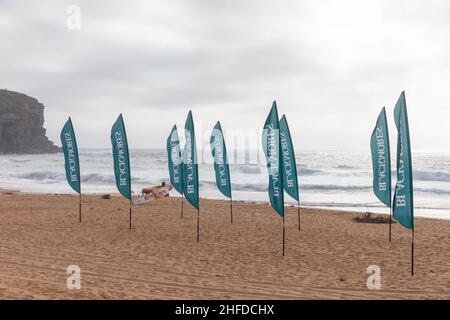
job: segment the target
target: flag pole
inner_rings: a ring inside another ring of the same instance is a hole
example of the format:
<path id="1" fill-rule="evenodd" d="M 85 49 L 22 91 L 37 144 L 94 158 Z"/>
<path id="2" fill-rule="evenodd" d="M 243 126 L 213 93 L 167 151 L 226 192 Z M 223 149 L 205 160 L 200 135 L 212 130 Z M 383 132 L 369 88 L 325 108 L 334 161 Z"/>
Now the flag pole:
<path id="1" fill-rule="evenodd" d="M 285 215 L 283 215 L 283 256 L 285 256 L 285 237 L 286 239 L 285 232 Z"/>
<path id="2" fill-rule="evenodd" d="M 132 225 L 132 201 L 130 198 L 129 207 L 129 228 L 131 231 Z"/>
<path id="3" fill-rule="evenodd" d="M 389 224 L 389 240 L 391 243 L 392 236 L 391 238 L 392 230 L 391 232 L 392 226 L 392 207 L 390 207 L 390 211 Z"/>
<path id="4" fill-rule="evenodd" d="M 300 202 L 298 199 L 298 229 L 300 232 L 301 228 L 301 224 L 300 213 Z"/>
<path id="5" fill-rule="evenodd" d="M 182 192 L 181 197 L 182 195 L 181 200 L 181 218 L 185 217 L 184 216 L 184 204 L 183 206 L 184 202 L 184 195 Z"/>
<path id="6" fill-rule="evenodd" d="M 198 212 L 197 217 L 197 242 L 199 242 L 199 238 L 200 226 L 199 224 L 200 220 L 199 222 L 200 218 L 200 210 L 198 207 L 197 214 Z"/>
<path id="7" fill-rule="evenodd" d="M 233 224 L 233 200 L 231 195 L 230 197 L 230 214 L 231 224 Z"/>
<path id="8" fill-rule="evenodd" d="M 411 276 L 414 276 L 414 227 L 412 227 L 412 231 L 411 246 Z"/>
<path id="9" fill-rule="evenodd" d="M 82 217 L 81 206 L 82 198 L 81 191 L 80 189 L 79 198 L 79 223 L 83 222 L 82 221 Z"/>

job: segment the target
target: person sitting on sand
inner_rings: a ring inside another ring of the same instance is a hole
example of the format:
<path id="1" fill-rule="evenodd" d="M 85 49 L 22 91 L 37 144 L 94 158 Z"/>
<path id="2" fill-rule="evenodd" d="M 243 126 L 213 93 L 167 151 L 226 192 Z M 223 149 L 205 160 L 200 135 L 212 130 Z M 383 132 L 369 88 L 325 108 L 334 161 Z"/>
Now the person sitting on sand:
<path id="1" fill-rule="evenodd" d="M 172 188 L 172 186 L 170 185 L 166 185 L 165 181 L 160 184 L 162 185 L 157 185 L 152 187 L 144 188 L 142 189 L 141 193 L 144 195 L 150 195 L 154 197 L 155 198 L 163 197 L 167 197 L 169 196 L 169 192 Z"/>

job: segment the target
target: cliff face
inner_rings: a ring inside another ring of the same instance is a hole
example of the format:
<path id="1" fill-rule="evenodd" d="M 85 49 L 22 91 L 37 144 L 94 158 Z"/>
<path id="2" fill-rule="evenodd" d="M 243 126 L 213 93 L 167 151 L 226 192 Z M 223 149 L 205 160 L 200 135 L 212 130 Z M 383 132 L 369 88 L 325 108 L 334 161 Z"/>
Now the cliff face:
<path id="1" fill-rule="evenodd" d="M 46 136 L 46 129 L 43 128 L 44 118 L 44 105 L 39 102 L 35 99 L 24 94 L 12 91 L 4 90 L 0 90 L 0 153 L 4 154 L 9 153 L 52 153 L 59 152 L 60 148 L 54 145 Z"/>

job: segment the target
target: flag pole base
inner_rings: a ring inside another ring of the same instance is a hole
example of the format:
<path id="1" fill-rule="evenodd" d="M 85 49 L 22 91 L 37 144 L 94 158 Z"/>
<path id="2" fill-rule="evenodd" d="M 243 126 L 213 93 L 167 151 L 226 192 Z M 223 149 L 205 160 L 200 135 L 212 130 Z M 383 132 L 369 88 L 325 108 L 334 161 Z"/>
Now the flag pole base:
<path id="1" fill-rule="evenodd" d="M 80 191 L 79 198 L 79 223 L 82 223 L 82 212 L 81 208 L 82 204 L 82 198 L 81 193 Z"/>
<path id="2" fill-rule="evenodd" d="M 283 247 L 282 252 L 284 258 L 285 255 L 285 249 L 286 235 L 285 220 L 285 216 L 283 216 Z"/>
<path id="3" fill-rule="evenodd" d="M 129 211 L 129 230 L 133 229 L 132 228 L 132 202 L 130 198 Z"/>
<path id="4" fill-rule="evenodd" d="M 389 225 L 389 242 L 393 241 L 392 240 L 392 208 L 390 208 L 390 212 Z"/>
<path id="5" fill-rule="evenodd" d="M 199 236 L 200 230 L 200 223 L 199 225 L 200 219 L 200 210 L 198 207 L 197 214 L 198 212 L 197 217 L 197 242 L 199 242 L 200 234 Z"/>
<path id="6" fill-rule="evenodd" d="M 184 196 L 182 193 L 181 202 L 181 218 L 185 217 L 184 216 Z"/>
<path id="7" fill-rule="evenodd" d="M 412 229 L 411 250 L 411 276 L 414 276 L 414 226 Z"/>
<path id="8" fill-rule="evenodd" d="M 233 223 L 233 201 L 231 197 L 230 199 L 230 221 L 232 225 Z"/>

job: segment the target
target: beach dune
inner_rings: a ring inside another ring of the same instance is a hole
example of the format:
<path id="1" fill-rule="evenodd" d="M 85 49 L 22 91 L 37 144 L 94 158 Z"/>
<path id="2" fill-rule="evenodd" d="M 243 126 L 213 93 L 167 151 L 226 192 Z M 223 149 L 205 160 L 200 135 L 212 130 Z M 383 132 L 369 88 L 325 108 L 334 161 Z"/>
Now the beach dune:
<path id="1" fill-rule="evenodd" d="M 286 256 L 282 257 L 282 219 L 266 204 L 235 202 L 234 207 L 234 225 L 230 224 L 228 201 L 201 200 L 200 243 L 196 243 L 196 227 L 197 211 L 185 203 L 184 219 L 180 214 L 181 198 L 166 198 L 133 208 L 133 230 L 128 230 L 128 201 L 118 196 L 103 200 L 98 196 L 83 196 L 83 222 L 78 224 L 78 197 L 74 195 L 43 195 L 14 193 L 0 195 L 0 299 L 7 299 L 422 299 L 437 298 L 450 299 L 450 221 L 416 218 L 416 261 L 414 278 L 410 274 L 410 232 L 397 224 L 393 224 L 393 242 L 388 242 L 388 225 L 382 224 L 356 223 L 353 218 L 362 214 L 314 209 L 302 209 L 302 231 L 298 231 L 296 208 L 287 208 L 287 237 Z M 379 266 L 381 273 L 381 290 L 367 289 L 367 268 L 371 265 Z M 78 265 L 81 271 L 81 289 L 67 289 L 68 265 Z"/>

